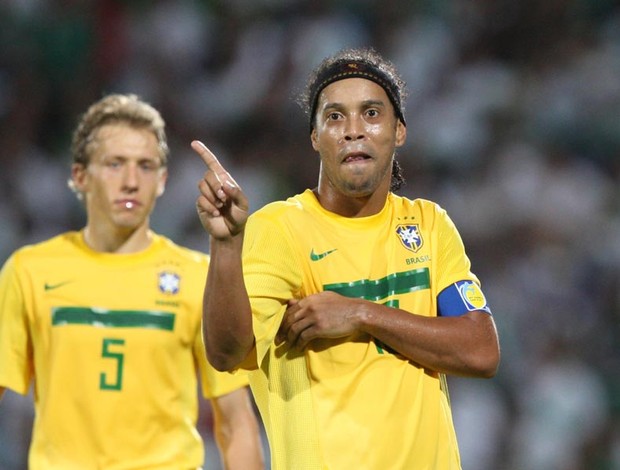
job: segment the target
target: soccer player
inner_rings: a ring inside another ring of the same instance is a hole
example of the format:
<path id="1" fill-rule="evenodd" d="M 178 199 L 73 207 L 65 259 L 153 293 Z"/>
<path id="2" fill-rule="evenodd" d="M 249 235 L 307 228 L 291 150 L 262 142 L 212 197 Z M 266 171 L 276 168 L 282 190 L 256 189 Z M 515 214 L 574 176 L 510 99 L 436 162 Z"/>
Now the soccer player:
<path id="1" fill-rule="evenodd" d="M 399 197 L 394 192 L 402 181 L 394 152 L 405 143 L 404 84 L 392 65 L 371 49 L 345 50 L 323 61 L 310 78 L 303 99 L 309 118 L 311 145 L 321 158 L 318 186 L 283 201 L 272 203 L 248 216 L 248 200 L 240 187 L 200 140 L 191 144 L 209 168 L 200 183 L 197 207 L 201 222 L 210 235 L 211 262 L 205 289 L 203 323 L 208 358 L 218 370 L 250 369 L 250 383 L 269 437 L 273 469 L 362 469 L 453 470 L 461 467 L 444 374 L 489 378 L 495 375 L 501 353 L 494 321 L 477 277 L 472 273 L 461 238 L 445 210 L 429 200 Z"/>
<path id="2" fill-rule="evenodd" d="M 83 115 L 73 135 L 70 185 L 84 204 L 88 221 L 81 231 L 64 233 L 44 242 L 19 249 L 6 262 L 0 274 L 0 397 L 6 387 L 25 395 L 34 381 L 35 419 L 29 455 L 30 470 L 151 469 L 199 469 L 204 463 L 204 446 L 196 427 L 198 412 L 198 376 L 205 397 L 210 398 L 214 413 L 214 434 L 226 469 L 263 469 L 263 459 L 257 421 L 250 398 L 246 376 L 215 371 L 206 361 L 201 328 L 201 300 L 209 256 L 179 246 L 148 228 L 150 215 L 167 179 L 168 149 L 164 122 L 158 111 L 134 95 L 112 95 L 95 102 Z"/>

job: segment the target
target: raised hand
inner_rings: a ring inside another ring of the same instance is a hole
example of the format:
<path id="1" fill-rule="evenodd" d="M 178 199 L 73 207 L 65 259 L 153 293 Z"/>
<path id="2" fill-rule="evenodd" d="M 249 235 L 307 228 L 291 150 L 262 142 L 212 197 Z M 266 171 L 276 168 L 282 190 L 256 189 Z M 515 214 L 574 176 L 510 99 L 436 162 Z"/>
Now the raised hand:
<path id="1" fill-rule="evenodd" d="M 217 240 L 225 240 L 233 237 L 243 231 L 248 215 L 248 201 L 243 191 L 232 177 L 220 163 L 214 154 L 200 141 L 194 140 L 191 144 L 192 148 L 200 156 L 207 166 L 207 170 L 198 184 L 200 194 L 196 202 L 197 211 L 201 222 L 206 231 Z"/>

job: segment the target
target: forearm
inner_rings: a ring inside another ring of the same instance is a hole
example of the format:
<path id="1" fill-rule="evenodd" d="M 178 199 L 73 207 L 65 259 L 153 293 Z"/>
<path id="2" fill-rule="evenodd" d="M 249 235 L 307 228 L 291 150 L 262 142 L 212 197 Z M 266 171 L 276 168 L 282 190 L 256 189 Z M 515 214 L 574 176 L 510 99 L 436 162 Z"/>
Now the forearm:
<path id="1" fill-rule="evenodd" d="M 223 465 L 226 470 L 259 470 L 264 468 L 264 459 L 258 421 L 251 402 L 247 388 L 242 388 L 222 397 L 212 400 L 214 415 L 214 430 L 215 440 L 218 447 Z"/>
<path id="2" fill-rule="evenodd" d="M 219 241 L 211 238 L 210 251 L 211 260 L 204 293 L 203 306 L 203 330 L 207 354 L 212 365 L 219 370 L 232 370 L 245 359 L 252 348 L 254 343 L 251 309 L 243 277 L 243 273 L 241 253 L 243 241 L 243 234 L 226 241 Z"/>
<path id="3" fill-rule="evenodd" d="M 359 314 L 361 329 L 414 362 L 426 368 L 439 372 L 464 376 L 489 378 L 496 373 L 500 355 L 496 329 L 492 317 L 484 312 L 473 312 L 457 317 L 425 317 L 397 309 L 384 310 L 390 308 L 361 300 Z"/>
<path id="4" fill-rule="evenodd" d="M 264 461 L 261 443 L 256 423 L 248 423 L 245 425 L 238 426 L 233 431 L 232 435 L 227 439 L 220 434 L 216 434 L 216 439 L 225 470 L 259 470 L 264 469 Z M 254 428 L 249 427 L 253 424 Z"/>

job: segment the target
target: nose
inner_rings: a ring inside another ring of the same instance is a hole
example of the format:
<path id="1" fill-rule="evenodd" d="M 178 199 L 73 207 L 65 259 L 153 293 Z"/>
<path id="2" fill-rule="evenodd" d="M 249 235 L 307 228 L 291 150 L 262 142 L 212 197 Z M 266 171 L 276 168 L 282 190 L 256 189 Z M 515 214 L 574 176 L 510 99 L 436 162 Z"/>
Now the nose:
<path id="1" fill-rule="evenodd" d="M 363 121 L 360 117 L 356 115 L 352 115 L 346 120 L 345 134 L 344 138 L 348 141 L 352 141 L 362 139 L 366 136 L 365 135 Z"/>
<path id="2" fill-rule="evenodd" d="M 131 163 L 125 166 L 124 176 L 123 181 L 123 185 L 126 190 L 133 191 L 137 189 L 139 184 L 138 169 L 137 164 Z"/>

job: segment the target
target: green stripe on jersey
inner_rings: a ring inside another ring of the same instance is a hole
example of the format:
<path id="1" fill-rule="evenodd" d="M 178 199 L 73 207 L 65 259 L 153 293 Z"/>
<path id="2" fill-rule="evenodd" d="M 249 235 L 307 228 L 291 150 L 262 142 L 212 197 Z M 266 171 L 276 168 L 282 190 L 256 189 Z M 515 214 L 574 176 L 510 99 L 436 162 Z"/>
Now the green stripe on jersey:
<path id="1" fill-rule="evenodd" d="M 174 330 L 175 313 L 156 311 L 130 310 L 110 310 L 86 307 L 59 307 L 52 310 L 52 326 L 58 326 L 74 324 L 89 325 L 99 327 L 122 328 L 145 328 L 165 330 Z"/>
<path id="2" fill-rule="evenodd" d="M 377 301 L 396 294 L 401 294 L 415 291 L 430 288 L 430 274 L 428 268 L 423 268 L 397 273 L 393 273 L 383 278 L 375 280 L 364 279 L 346 283 L 340 283 L 328 284 L 324 286 L 324 290 L 336 292 L 344 296 L 352 298 L 360 298 L 368 300 Z"/>

